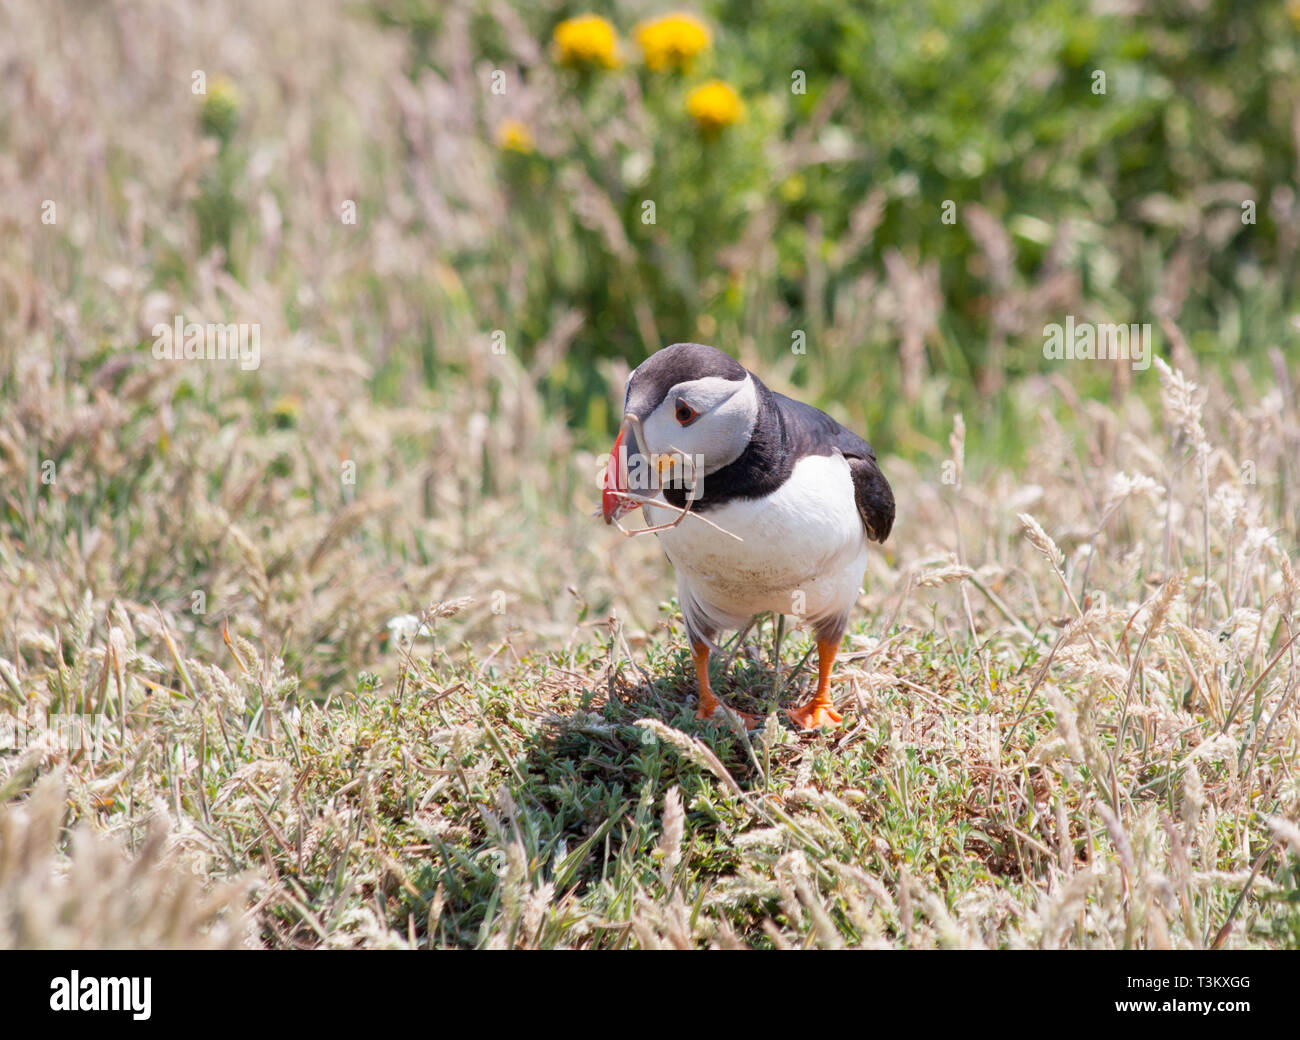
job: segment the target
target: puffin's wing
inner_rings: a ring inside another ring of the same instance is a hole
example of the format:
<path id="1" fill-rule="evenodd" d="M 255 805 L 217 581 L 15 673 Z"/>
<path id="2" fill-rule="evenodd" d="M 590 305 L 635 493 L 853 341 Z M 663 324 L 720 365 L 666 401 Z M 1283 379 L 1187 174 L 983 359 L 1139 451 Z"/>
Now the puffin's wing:
<path id="1" fill-rule="evenodd" d="M 869 540 L 882 542 L 889 536 L 895 517 L 895 502 L 892 490 L 878 465 L 874 451 L 869 443 L 817 408 L 782 395 L 774 393 L 790 445 L 796 458 L 806 455 L 828 455 L 837 450 L 847 459 L 854 486 L 855 501 Z"/>
<path id="2" fill-rule="evenodd" d="M 863 441 L 866 449 L 864 456 L 846 455 L 854 485 L 856 504 L 869 540 L 884 542 L 891 530 L 895 516 L 895 502 L 891 487 L 881 471 L 871 448 Z"/>

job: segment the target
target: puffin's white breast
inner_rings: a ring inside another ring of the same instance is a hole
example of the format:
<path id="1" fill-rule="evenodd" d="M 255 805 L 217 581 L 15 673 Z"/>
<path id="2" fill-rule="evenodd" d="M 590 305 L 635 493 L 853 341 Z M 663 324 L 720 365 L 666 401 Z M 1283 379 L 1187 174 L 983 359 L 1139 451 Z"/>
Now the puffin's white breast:
<path id="1" fill-rule="evenodd" d="M 683 597 L 691 597 L 718 628 L 737 628 L 757 613 L 769 610 L 816 619 L 849 612 L 856 599 L 866 564 L 866 537 L 856 505 L 850 469 L 842 454 L 800 458 L 787 481 L 766 498 L 736 499 L 703 513 L 712 523 L 742 539 L 736 540 L 692 516 L 657 535 L 677 573 Z M 649 524 L 670 523 L 677 515 L 669 510 L 647 506 L 644 511 Z"/>

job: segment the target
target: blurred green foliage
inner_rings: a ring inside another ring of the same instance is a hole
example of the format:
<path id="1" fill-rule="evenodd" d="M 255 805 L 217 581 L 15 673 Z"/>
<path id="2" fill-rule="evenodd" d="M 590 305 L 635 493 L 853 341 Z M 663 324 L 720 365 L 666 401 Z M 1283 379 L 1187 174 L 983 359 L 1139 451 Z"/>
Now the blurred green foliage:
<path id="1" fill-rule="evenodd" d="M 1161 354 L 1160 318 L 1174 321 L 1197 355 L 1259 362 L 1269 349 L 1295 343 L 1297 224 L 1297 98 L 1300 94 L 1300 2 L 1153 2 L 1132 13 L 1101 14 L 1084 0 L 920 0 L 904 3 L 833 0 L 722 0 L 696 8 L 713 33 L 713 48 L 686 74 L 649 73 L 639 61 L 631 35 L 639 18 L 672 10 L 604 2 L 518 4 L 512 12 L 545 56 L 559 20 L 589 11 L 606 16 L 622 36 L 624 67 L 594 75 L 529 63 L 484 0 L 467 15 L 475 59 L 500 68 L 578 119 L 539 138 L 534 153 L 501 149 L 500 172 L 510 198 L 495 255 L 451 257 L 461 274 L 500 269 L 506 256 L 527 258 L 526 291 L 483 302 L 482 321 L 515 330 L 525 351 L 548 336 L 559 314 L 575 308 L 585 321 L 549 378 L 554 397 L 594 432 L 608 426 L 597 359 L 618 356 L 634 363 L 655 347 L 690 338 L 780 361 L 800 331 L 808 344 L 788 375 L 891 439 L 944 428 L 949 410 L 960 407 L 1009 432 L 1019 423 L 1008 389 L 1018 375 L 1043 369 L 1042 325 L 1072 312 L 1082 321 L 1153 323 Z M 411 34 L 411 78 L 440 68 L 441 6 L 424 0 L 373 0 L 376 17 Z M 747 105 L 745 121 L 710 137 L 696 131 L 683 103 L 690 87 L 716 76 L 736 86 Z M 918 323 L 924 379 L 909 383 L 898 354 L 908 320 Z M 904 290 L 929 269 L 935 290 L 929 317 Z M 1070 372 L 1086 392 L 1104 390 L 1113 372 Z M 886 285 L 896 292 L 895 305 L 871 310 Z"/>

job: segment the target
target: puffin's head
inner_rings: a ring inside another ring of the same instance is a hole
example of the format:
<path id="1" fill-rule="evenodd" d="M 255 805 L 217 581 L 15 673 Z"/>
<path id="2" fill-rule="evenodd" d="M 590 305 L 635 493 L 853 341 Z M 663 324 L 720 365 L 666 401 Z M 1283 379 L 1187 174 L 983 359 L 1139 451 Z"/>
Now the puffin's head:
<path id="1" fill-rule="evenodd" d="M 693 482 L 730 464 L 746 450 L 758 418 L 758 393 L 751 374 L 731 357 L 712 347 L 693 343 L 677 343 L 655 353 L 630 374 L 626 390 L 623 422 L 605 474 L 602 511 L 607 523 L 639 505 L 623 496 L 629 493 L 653 498 L 660 487 L 674 484 L 690 488 Z M 638 440 L 637 423 L 646 443 Z"/>

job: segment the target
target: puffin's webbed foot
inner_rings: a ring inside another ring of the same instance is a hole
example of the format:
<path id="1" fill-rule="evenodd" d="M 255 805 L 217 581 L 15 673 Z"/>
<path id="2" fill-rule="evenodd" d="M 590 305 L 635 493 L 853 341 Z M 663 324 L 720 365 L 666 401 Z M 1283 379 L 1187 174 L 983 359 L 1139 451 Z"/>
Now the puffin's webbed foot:
<path id="1" fill-rule="evenodd" d="M 804 730 L 811 730 L 826 726 L 834 726 L 842 722 L 844 716 L 835 710 L 828 698 L 824 700 L 815 697 L 806 704 L 787 710 L 787 714 L 797 727 Z"/>
<path id="2" fill-rule="evenodd" d="M 691 645 L 699 690 L 699 700 L 696 716 L 699 720 L 715 720 L 717 711 L 729 712 L 738 717 L 746 730 L 753 730 L 758 724 L 758 716 L 731 708 L 719 701 L 712 691 L 708 674 L 709 649 L 706 643 L 696 643 Z"/>
<path id="3" fill-rule="evenodd" d="M 799 729 L 810 730 L 825 726 L 833 726 L 842 722 L 843 716 L 835 710 L 829 692 L 833 664 L 838 651 L 839 641 L 825 641 L 818 639 L 819 673 L 817 691 L 807 704 L 787 710 L 787 714 Z"/>

